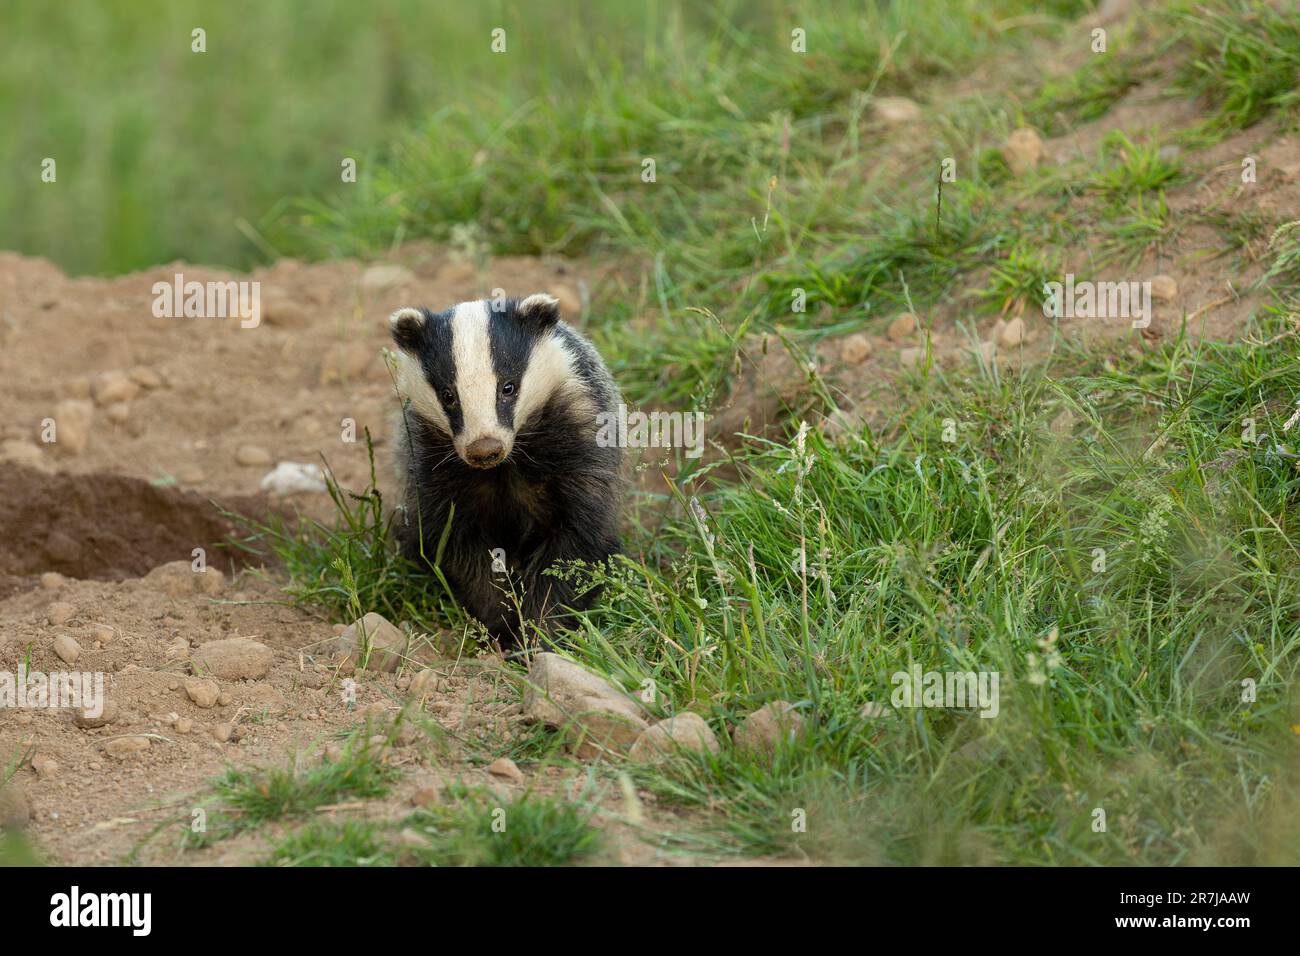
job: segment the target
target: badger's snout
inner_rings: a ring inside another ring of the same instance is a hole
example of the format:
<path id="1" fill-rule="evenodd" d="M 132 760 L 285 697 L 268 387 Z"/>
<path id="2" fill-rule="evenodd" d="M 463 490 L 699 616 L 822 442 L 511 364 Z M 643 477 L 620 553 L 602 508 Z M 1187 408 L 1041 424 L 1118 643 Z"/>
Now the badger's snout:
<path id="1" fill-rule="evenodd" d="M 465 450 L 465 461 L 474 468 L 488 469 L 500 464 L 505 457 L 505 445 L 498 439 L 490 436 L 479 438 L 469 444 Z"/>

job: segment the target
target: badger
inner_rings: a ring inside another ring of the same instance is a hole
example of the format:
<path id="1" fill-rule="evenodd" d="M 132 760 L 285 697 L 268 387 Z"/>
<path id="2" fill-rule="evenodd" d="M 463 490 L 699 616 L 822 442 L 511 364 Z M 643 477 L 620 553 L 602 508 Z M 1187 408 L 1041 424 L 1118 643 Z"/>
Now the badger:
<path id="1" fill-rule="evenodd" d="M 504 647 L 514 646 L 538 631 L 550 635 L 570 621 L 568 611 L 590 608 L 598 593 L 571 574 L 544 574 L 574 560 L 597 565 L 618 553 L 624 478 L 622 451 L 617 442 L 598 441 L 598 424 L 621 404 L 618 388 L 594 346 L 561 319 L 557 299 L 541 292 L 522 299 L 469 301 L 440 312 L 407 306 L 390 315 L 396 387 L 401 404 L 394 443 L 400 502 L 395 528 L 402 555 L 427 567 L 433 564 L 450 520 L 439 566 L 460 603 Z"/>

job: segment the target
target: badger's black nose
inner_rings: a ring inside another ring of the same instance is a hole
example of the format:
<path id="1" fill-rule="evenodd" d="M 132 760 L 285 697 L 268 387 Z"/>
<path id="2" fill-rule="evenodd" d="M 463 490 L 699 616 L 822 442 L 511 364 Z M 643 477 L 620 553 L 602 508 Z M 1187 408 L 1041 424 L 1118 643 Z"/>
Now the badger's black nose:
<path id="1" fill-rule="evenodd" d="M 504 457 L 504 445 L 500 440 L 490 437 L 484 437 L 475 440 L 466 447 L 466 458 L 468 463 L 476 467 L 485 468 L 492 467 L 499 463 Z"/>

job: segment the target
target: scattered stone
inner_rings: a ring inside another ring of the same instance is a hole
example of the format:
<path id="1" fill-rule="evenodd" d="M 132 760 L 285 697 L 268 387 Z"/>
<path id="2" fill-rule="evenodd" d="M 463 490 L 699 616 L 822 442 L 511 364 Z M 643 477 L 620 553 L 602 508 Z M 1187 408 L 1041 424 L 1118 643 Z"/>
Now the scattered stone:
<path id="1" fill-rule="evenodd" d="M 772 756 L 783 741 L 792 741 L 803 732 L 804 720 L 789 702 L 778 700 L 767 704 L 747 716 L 734 728 L 733 739 L 737 749 L 766 756 Z"/>
<path id="2" fill-rule="evenodd" d="M 342 383 L 352 382 L 362 377 L 374 362 L 377 353 L 373 347 L 361 342 L 345 342 L 332 345 L 325 354 L 319 376 L 320 384 L 325 385 L 337 382 Z"/>
<path id="3" fill-rule="evenodd" d="M 31 811 L 25 794 L 16 781 L 11 779 L 4 786 L 0 787 L 0 828 L 11 831 L 25 828 L 30 821 Z"/>
<path id="4" fill-rule="evenodd" d="M 271 453 L 265 448 L 254 445 L 242 445 L 237 448 L 235 455 L 236 462 L 240 465 L 262 467 L 271 465 L 273 459 Z"/>
<path id="5" fill-rule="evenodd" d="M 268 673 L 274 659 L 273 651 L 264 644 L 245 638 L 230 638 L 207 642 L 194 650 L 190 658 L 196 674 L 213 677 L 223 680 L 261 679 Z"/>
<path id="6" fill-rule="evenodd" d="M 145 366 L 135 366 L 126 372 L 132 382 L 144 389 L 156 389 L 164 386 L 164 379 L 154 370 Z"/>
<path id="7" fill-rule="evenodd" d="M 53 417 L 55 424 L 54 443 L 56 450 L 67 454 L 78 455 L 85 451 L 89 441 L 94 414 L 94 407 L 91 402 L 83 399 L 66 399 L 56 405 Z"/>
<path id="8" fill-rule="evenodd" d="M 320 466 L 309 463 L 281 462 L 274 469 L 263 477 L 260 483 L 260 489 L 272 495 L 285 496 L 300 493 L 319 493 L 327 490 L 324 474 Z"/>
<path id="9" fill-rule="evenodd" d="M 908 98 L 899 96 L 874 97 L 872 101 L 873 115 L 877 121 L 890 126 L 916 122 L 921 118 L 922 112 L 920 106 L 914 101 Z"/>
<path id="10" fill-rule="evenodd" d="M 57 572 L 46 572 L 40 575 L 40 585 L 43 589 L 50 590 L 54 590 L 59 588 L 66 584 L 67 580 L 63 575 Z"/>
<path id="11" fill-rule="evenodd" d="M 193 727 L 193 721 L 185 717 L 178 717 L 173 726 L 176 732 L 183 735 L 189 734 Z"/>
<path id="12" fill-rule="evenodd" d="M 82 375 L 71 378 L 65 383 L 64 391 L 69 398 L 81 400 L 91 398 L 91 377 Z"/>
<path id="13" fill-rule="evenodd" d="M 1044 156 L 1044 149 L 1041 139 L 1035 131 L 1027 128 L 1020 128 L 1013 132 L 1001 149 L 1002 156 L 1013 174 L 1020 176 L 1035 169 Z"/>
<path id="14" fill-rule="evenodd" d="M 301 328 L 311 323 L 311 313 L 302 304 L 285 294 L 271 294 L 265 298 L 262 304 L 261 318 L 269 324 L 284 328 Z"/>
<path id="15" fill-rule="evenodd" d="M 1015 317 L 1006 323 L 999 335 L 998 341 L 1001 346 L 1007 348 L 1013 348 L 1018 346 L 1023 342 L 1025 335 L 1025 322 L 1019 317 Z"/>
<path id="16" fill-rule="evenodd" d="M 31 761 L 31 765 L 40 779 L 45 779 L 53 777 L 58 773 L 59 765 L 55 760 L 48 756 L 44 755 L 35 755 Z"/>
<path id="17" fill-rule="evenodd" d="M 45 470 L 46 462 L 40 447 L 32 441 L 25 439 L 7 439 L 0 443 L 0 458 L 11 463 L 39 470 Z"/>
<path id="18" fill-rule="evenodd" d="M 380 264 L 368 267 L 361 276 L 360 283 L 363 290 L 369 292 L 381 292 L 408 284 L 414 279 L 413 273 L 408 269 L 399 265 Z"/>
<path id="19" fill-rule="evenodd" d="M 138 754 L 151 748 L 150 738 L 139 735 L 129 735 L 108 740 L 104 745 L 104 750 L 107 755 L 119 759 L 124 759 L 134 754 Z"/>
<path id="20" fill-rule="evenodd" d="M 190 464 L 181 466 L 176 473 L 176 477 L 181 483 L 189 485 L 197 485 L 204 481 L 206 476 L 202 469 L 195 465 Z"/>
<path id="21" fill-rule="evenodd" d="M 70 620 L 77 613 L 75 608 L 71 603 L 59 601 L 51 603 L 48 607 L 46 617 L 47 623 L 53 626 L 58 626 L 63 624 Z"/>
<path id="22" fill-rule="evenodd" d="M 74 713 L 73 721 L 75 725 L 83 729 L 94 729 L 105 726 L 115 721 L 119 713 L 119 706 L 114 699 L 109 698 L 103 700 L 97 714 L 92 713 L 93 708 L 82 707 Z"/>
<path id="23" fill-rule="evenodd" d="M 185 692 L 194 704 L 203 709 L 209 709 L 217 705 L 220 694 L 220 688 L 217 682 L 211 679 L 189 678 L 184 683 Z"/>
<path id="24" fill-rule="evenodd" d="M 225 722 L 216 724 L 212 727 L 211 732 L 212 737 L 219 743 L 225 743 L 231 740 L 234 733 L 234 727 L 231 723 Z"/>
<path id="25" fill-rule="evenodd" d="M 170 661 L 181 661 L 189 658 L 190 647 L 188 642 L 182 637 L 177 637 L 174 641 L 167 645 L 164 651 L 165 658 Z"/>
<path id="26" fill-rule="evenodd" d="M 513 783 L 520 784 L 524 783 L 525 779 L 524 775 L 511 758 L 501 757 L 489 764 L 486 769 L 489 774 L 509 780 Z"/>
<path id="27" fill-rule="evenodd" d="M 577 664 L 554 653 L 541 653 L 536 655 L 530 668 L 522 713 L 531 721 L 566 730 L 579 758 L 599 756 L 604 750 L 626 753 L 647 725 L 641 704 L 606 681 Z"/>
<path id="28" fill-rule="evenodd" d="M 870 339 L 862 333 L 855 333 L 845 338 L 841 345 L 840 358 L 844 363 L 852 365 L 860 364 L 872 354 L 872 344 Z"/>
<path id="29" fill-rule="evenodd" d="M 180 560 L 155 567 L 144 577 L 145 581 L 172 597 L 176 597 L 199 592 L 209 595 L 216 595 L 224 589 L 225 579 L 224 573 L 215 567 L 207 566 L 201 571 L 196 571 L 190 561 Z"/>
<path id="30" fill-rule="evenodd" d="M 105 417 L 115 424 L 125 424 L 129 417 L 129 403 L 125 402 L 118 402 L 105 406 Z"/>
<path id="31" fill-rule="evenodd" d="M 81 653 L 81 648 L 77 641 L 67 635 L 60 635 L 53 640 L 52 650 L 65 664 L 75 664 Z"/>
<path id="32" fill-rule="evenodd" d="M 430 841 L 427 837 L 415 830 L 409 827 L 404 827 L 397 835 L 393 842 L 397 846 L 415 850 L 424 849 L 430 845 Z"/>
<path id="33" fill-rule="evenodd" d="M 1151 277 L 1151 294 L 1154 299 L 1161 301 L 1172 301 L 1177 297 L 1178 287 L 1175 279 L 1169 275 L 1162 274 Z"/>
<path id="34" fill-rule="evenodd" d="M 430 668 L 417 672 L 411 679 L 407 691 L 409 696 L 422 699 L 437 691 L 440 683 L 438 673 Z"/>
<path id="35" fill-rule="evenodd" d="M 701 716 L 692 712 L 685 711 L 653 724 L 640 735 L 629 752 L 629 758 L 638 761 L 649 761 L 662 758 L 676 748 L 714 753 L 718 752 L 719 744 L 712 730 Z"/>
<path id="36" fill-rule="evenodd" d="M 397 670 L 407 649 L 408 639 L 406 634 L 378 613 L 371 612 L 352 624 L 335 640 L 339 655 L 351 660 L 359 668 L 363 663 L 368 670 L 392 673 Z"/>
<path id="37" fill-rule="evenodd" d="M 140 388 L 124 371 L 116 370 L 101 374 L 92 381 L 91 390 L 95 403 L 101 406 L 107 406 L 123 402 L 128 402 L 139 394 Z"/>
<path id="38" fill-rule="evenodd" d="M 629 703 L 639 711 L 643 710 L 635 699 L 603 678 L 589 671 L 575 662 L 554 653 L 544 652 L 535 655 L 529 671 L 523 705 L 524 713 L 535 721 L 554 727 L 562 726 L 569 718 L 569 704 L 580 699 L 601 698 Z"/>
<path id="39" fill-rule="evenodd" d="M 433 785 L 425 785 L 415 790 L 412 794 L 410 799 L 412 804 L 417 807 L 428 807 L 437 803 L 440 798 L 440 788 Z"/>
<path id="40" fill-rule="evenodd" d="M 896 317 L 890 324 L 886 333 L 890 341 L 900 343 L 907 341 L 915 334 L 917 327 L 916 317 L 911 313 L 905 312 Z"/>
<path id="41" fill-rule="evenodd" d="M 92 639 L 101 645 L 106 645 L 111 643 L 117 638 L 117 632 L 110 626 L 102 623 L 92 625 L 90 632 Z"/>

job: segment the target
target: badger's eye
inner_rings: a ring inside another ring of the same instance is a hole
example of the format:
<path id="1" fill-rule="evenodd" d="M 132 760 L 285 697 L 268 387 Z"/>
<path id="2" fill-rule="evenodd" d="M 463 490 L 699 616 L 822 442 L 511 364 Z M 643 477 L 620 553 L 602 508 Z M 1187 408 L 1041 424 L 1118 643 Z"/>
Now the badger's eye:
<path id="1" fill-rule="evenodd" d="M 502 395 L 509 397 L 514 395 L 516 393 L 517 387 L 514 382 L 506 382 L 501 387 L 501 391 Z"/>
<path id="2" fill-rule="evenodd" d="M 444 406 L 450 408 L 456 405 L 457 399 L 455 390 L 451 388 L 445 388 L 442 393 L 442 397 Z"/>

